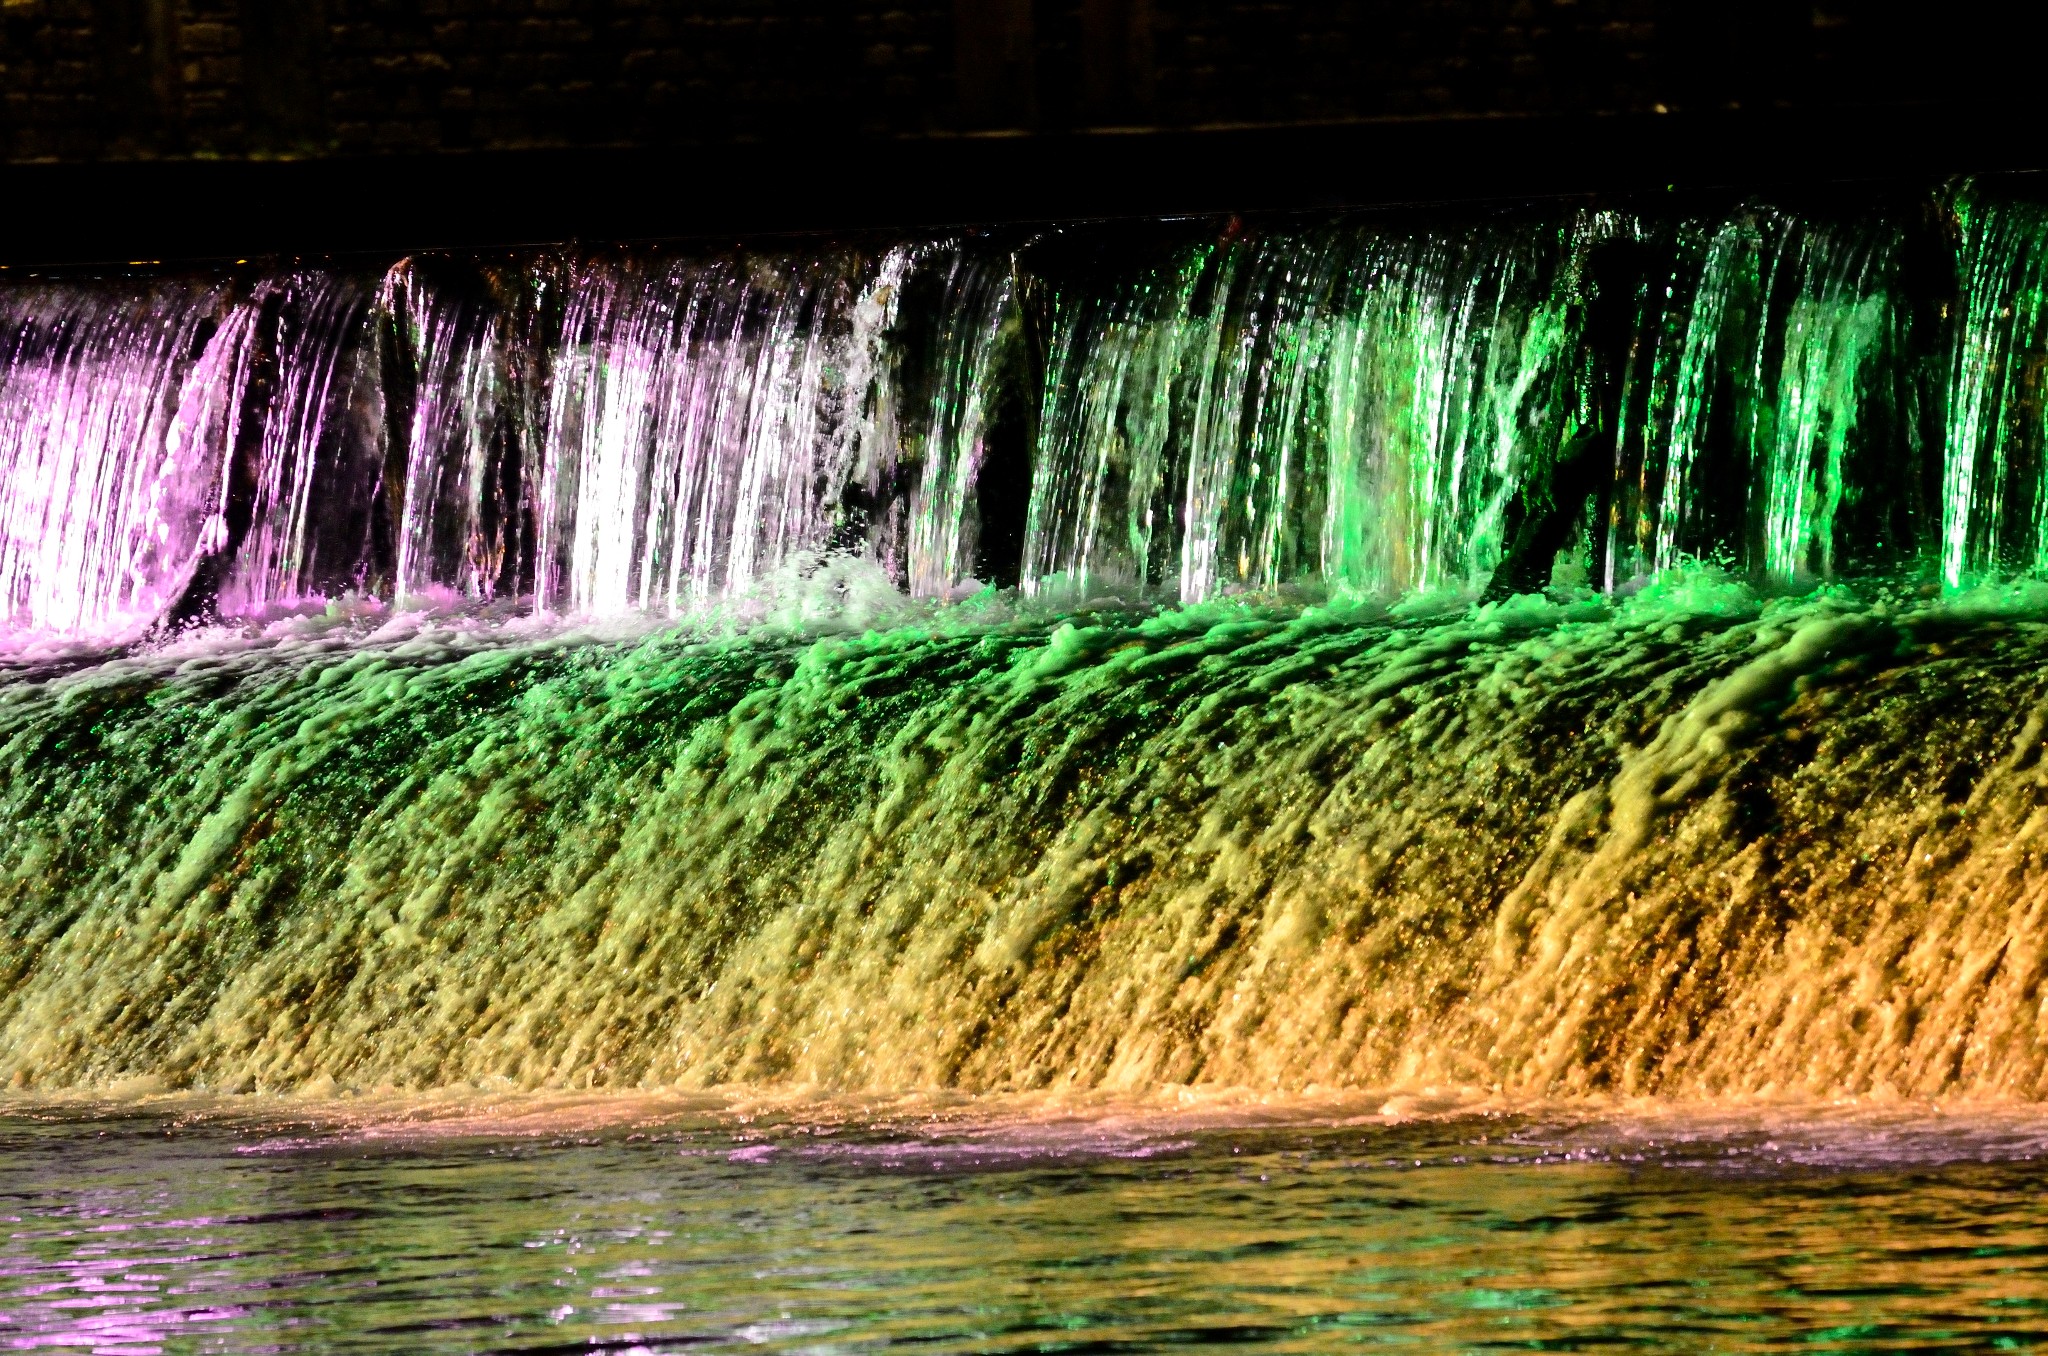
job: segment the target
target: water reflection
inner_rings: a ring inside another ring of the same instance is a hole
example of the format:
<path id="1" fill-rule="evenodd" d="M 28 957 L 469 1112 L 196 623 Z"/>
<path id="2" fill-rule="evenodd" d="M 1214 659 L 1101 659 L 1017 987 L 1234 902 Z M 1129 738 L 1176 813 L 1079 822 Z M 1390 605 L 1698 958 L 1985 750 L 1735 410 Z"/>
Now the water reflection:
<path id="1" fill-rule="evenodd" d="M 20 1116 L 0 1121 L 0 1345 L 102 1352 L 861 1350 L 904 1342 L 939 1351 L 1114 1350 L 1200 1342 L 1312 1351 L 1391 1343 L 1436 1351 L 1641 1345 L 1729 1351 L 1994 1349 L 2048 1344 L 2048 1220 L 2040 1125 L 2029 1120 L 1806 1127 L 1647 1119 L 1582 1123 L 1479 1116 L 1416 1124 L 917 1127 L 854 1124 L 757 1126 L 715 1121 L 572 1134 L 398 1138 L 145 1117 Z"/>

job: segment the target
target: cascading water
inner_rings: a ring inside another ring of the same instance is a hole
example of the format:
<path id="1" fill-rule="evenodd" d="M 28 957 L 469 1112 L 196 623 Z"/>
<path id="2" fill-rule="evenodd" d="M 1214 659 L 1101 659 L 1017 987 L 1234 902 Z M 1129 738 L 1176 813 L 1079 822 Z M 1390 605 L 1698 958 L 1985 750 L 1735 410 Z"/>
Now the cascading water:
<path id="1" fill-rule="evenodd" d="M 2047 713 L 2040 373 L 2048 368 L 2048 212 L 2011 185 L 1976 185 L 1857 212 L 1768 205 L 1265 225 L 1181 222 L 697 255 L 621 249 L 0 285 L 1 692 L 0 1068 L 17 1086 L 372 1087 L 816 1083 L 849 1088 L 1161 1084 L 2048 1095 L 2035 802 Z"/>
<path id="2" fill-rule="evenodd" d="M 9 290 L 5 299 L 6 353 L 3 443 L 6 473 L 0 565 L 5 577 L 5 619 L 19 626 L 86 633 L 152 619 L 183 586 L 199 554 L 220 547 L 220 476 L 238 428 L 237 394 L 248 376 L 244 355 L 251 315 L 229 309 L 226 288 L 199 283 L 123 289 L 29 287 Z"/>

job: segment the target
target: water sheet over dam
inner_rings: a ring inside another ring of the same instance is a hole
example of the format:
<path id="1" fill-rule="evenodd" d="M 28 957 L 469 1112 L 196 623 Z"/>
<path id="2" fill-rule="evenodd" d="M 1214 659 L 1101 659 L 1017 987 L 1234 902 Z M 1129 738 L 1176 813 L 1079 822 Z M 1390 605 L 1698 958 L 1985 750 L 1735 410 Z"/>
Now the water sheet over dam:
<path id="1" fill-rule="evenodd" d="M 1469 1087 L 1515 1093 L 2041 1095 L 2048 1090 L 2038 795 L 2048 718 L 2047 208 L 2005 182 L 1853 203 L 1732 202 L 1253 223 L 1196 221 L 712 251 L 584 248 L 0 283 L 0 818 L 0 1075 L 22 1088 L 150 1086 L 236 1090 L 791 1083 L 847 1088 Z"/>

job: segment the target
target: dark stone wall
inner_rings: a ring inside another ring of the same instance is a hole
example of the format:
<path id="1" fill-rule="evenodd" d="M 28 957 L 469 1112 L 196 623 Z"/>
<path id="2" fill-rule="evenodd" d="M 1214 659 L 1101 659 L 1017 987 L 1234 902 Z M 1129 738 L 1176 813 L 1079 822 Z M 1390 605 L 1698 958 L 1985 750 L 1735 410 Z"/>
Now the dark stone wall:
<path id="1" fill-rule="evenodd" d="M 763 142 L 816 147 L 815 161 L 792 160 L 791 173 L 834 174 L 833 145 L 854 139 L 1012 131 L 1290 124 L 1396 117 L 2016 101 L 2027 87 L 2026 54 L 2038 50 L 2040 20 L 1977 0 L 1935 7 L 1887 0 L 1010 0 L 293 0 L 0 0 L 0 157 L 11 161 L 293 156 L 577 146 L 680 146 Z"/>

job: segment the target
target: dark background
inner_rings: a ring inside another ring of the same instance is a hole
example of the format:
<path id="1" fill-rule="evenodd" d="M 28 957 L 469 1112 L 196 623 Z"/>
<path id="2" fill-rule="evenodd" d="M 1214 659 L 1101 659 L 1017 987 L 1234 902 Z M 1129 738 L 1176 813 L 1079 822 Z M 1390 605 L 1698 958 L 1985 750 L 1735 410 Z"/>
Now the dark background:
<path id="1" fill-rule="evenodd" d="M 2035 166 L 2044 6 L 1819 0 L 929 0 L 901 5 L 815 0 L 0 0 L 0 262 L 174 254 L 835 229 L 1060 216 L 1258 210 L 1754 182 L 1833 182 Z"/>

